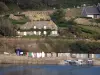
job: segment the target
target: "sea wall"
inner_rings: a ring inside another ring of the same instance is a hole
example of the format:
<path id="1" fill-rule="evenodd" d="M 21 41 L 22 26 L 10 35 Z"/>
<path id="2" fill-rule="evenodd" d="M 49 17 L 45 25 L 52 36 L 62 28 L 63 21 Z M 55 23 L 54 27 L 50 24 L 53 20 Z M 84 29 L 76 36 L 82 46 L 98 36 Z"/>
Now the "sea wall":
<path id="1" fill-rule="evenodd" d="M 22 56 L 12 55 L 8 55 L 0 54 L 0 64 L 43 64 L 41 65 L 46 64 L 58 64 L 63 60 L 76 60 L 76 58 L 68 57 L 65 56 L 61 57 L 45 57 L 41 58 L 43 57 L 39 58 L 34 58 L 26 56 Z M 100 59 L 93 59 L 94 65 L 100 65 Z"/>

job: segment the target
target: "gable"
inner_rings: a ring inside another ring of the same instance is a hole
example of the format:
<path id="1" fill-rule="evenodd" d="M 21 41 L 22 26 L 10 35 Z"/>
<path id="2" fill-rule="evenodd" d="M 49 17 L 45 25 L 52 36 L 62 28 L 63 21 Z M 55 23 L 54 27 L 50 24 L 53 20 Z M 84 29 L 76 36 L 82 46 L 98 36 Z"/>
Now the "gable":
<path id="1" fill-rule="evenodd" d="M 86 16 L 87 15 L 85 10 L 85 6 L 82 10 L 82 14 L 81 12 L 82 16 Z"/>
<path id="2" fill-rule="evenodd" d="M 97 7 L 100 13 L 100 3 L 98 3 Z"/>

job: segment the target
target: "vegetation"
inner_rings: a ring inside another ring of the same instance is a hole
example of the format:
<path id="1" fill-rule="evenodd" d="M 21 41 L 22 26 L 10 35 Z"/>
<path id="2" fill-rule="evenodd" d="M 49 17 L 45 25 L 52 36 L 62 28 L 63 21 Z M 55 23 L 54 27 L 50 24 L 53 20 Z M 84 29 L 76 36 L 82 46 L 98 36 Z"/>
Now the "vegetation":
<path id="1" fill-rule="evenodd" d="M 88 26 L 80 26 L 75 23 L 73 19 L 69 20 L 66 20 L 65 17 L 66 13 L 64 9 L 61 8 L 63 8 L 73 7 L 80 6 L 84 4 L 96 4 L 100 2 L 99 0 L 91 1 L 92 0 L 85 1 L 87 0 L 77 0 L 77 3 L 76 0 L 57 0 L 56 3 L 52 4 L 54 2 L 51 2 L 51 4 L 44 2 L 44 0 L 12 0 L 0 0 L 3 1 L 5 4 L 1 5 L 0 3 L 0 10 L 8 10 L 8 12 L 4 14 L 15 13 L 15 15 L 17 11 L 20 11 L 20 8 L 25 9 L 23 10 L 30 9 L 47 9 L 60 8 L 60 9 L 54 9 L 56 10 L 51 16 L 52 20 L 55 22 L 59 29 L 59 31 L 58 31 L 60 36 L 59 37 L 45 37 L 46 39 L 42 41 L 37 41 L 36 44 L 37 42 L 39 46 L 37 46 L 43 50 L 41 51 L 50 52 L 56 52 L 56 53 L 60 52 L 64 52 L 81 53 L 100 53 L 100 44 L 97 40 L 97 42 L 81 41 L 75 41 L 77 40 L 92 39 L 99 40 L 100 38 L 100 29 L 98 27 Z M 16 25 L 19 24 L 21 25 L 26 23 L 28 20 L 28 18 L 24 17 L 23 19 L 17 20 L 10 19 L 3 17 L 1 18 L 0 19 L 0 35 L 5 36 L 15 36 L 16 34 Z M 0 43 L 0 47 L 7 45 L 7 46 L 10 50 L 11 47 L 11 50 L 15 48 L 16 45 L 14 45 L 14 47 L 8 45 L 10 44 L 2 42 L 5 44 Z M 44 38 L 40 36 L 26 36 L 22 38 L 37 38 L 39 39 Z M 51 30 L 47 30 L 47 36 L 51 33 Z M 97 23 L 100 23 L 100 20 L 91 20 L 94 21 Z M 4 5 L 5 7 L 6 8 L 1 7 Z M 10 15 L 6 15 L 7 18 Z M 43 30 L 40 31 L 43 32 Z M 46 0 L 48 1 L 50 0 Z M 90 19 L 89 17 L 88 19 Z M 30 30 L 32 30 L 31 28 Z M 22 31 L 24 31 L 23 29 Z"/>
<path id="2" fill-rule="evenodd" d="M 75 42 L 70 45 L 70 47 L 72 51 L 72 52 L 77 53 L 77 52 L 82 53 L 100 53 L 100 43 L 98 42 L 91 42 L 81 41 L 77 41 Z"/>
<path id="3" fill-rule="evenodd" d="M 9 3 L 13 3 L 17 4 L 22 8 L 27 9 L 25 8 L 35 9 L 39 9 L 43 8 L 41 9 L 46 8 L 51 8 L 49 7 L 53 8 L 56 7 L 57 8 L 61 7 L 65 8 L 70 7 L 75 7 L 83 5 L 81 4 L 85 4 L 90 5 L 88 4 L 92 5 L 95 4 L 100 3 L 100 1 L 98 0 L 87 0 L 89 1 L 85 0 L 55 0 L 57 1 L 49 0 L 0 0 L 2 1 L 6 3 L 6 4 Z"/>
<path id="4" fill-rule="evenodd" d="M 59 9 L 55 11 L 51 16 L 52 20 L 55 22 L 58 27 L 66 27 L 66 23 L 67 21 L 65 19 L 65 15 L 66 13 L 64 9 Z"/>
<path id="5" fill-rule="evenodd" d="M 3 36 L 15 36 L 16 34 L 14 26 L 12 25 L 8 19 L 4 18 L 0 18 L 0 34 Z"/>
<path id="6" fill-rule="evenodd" d="M 30 20 L 28 18 L 24 16 L 23 18 L 18 20 L 10 19 L 10 20 L 13 25 L 20 24 L 20 25 L 24 24 Z"/>

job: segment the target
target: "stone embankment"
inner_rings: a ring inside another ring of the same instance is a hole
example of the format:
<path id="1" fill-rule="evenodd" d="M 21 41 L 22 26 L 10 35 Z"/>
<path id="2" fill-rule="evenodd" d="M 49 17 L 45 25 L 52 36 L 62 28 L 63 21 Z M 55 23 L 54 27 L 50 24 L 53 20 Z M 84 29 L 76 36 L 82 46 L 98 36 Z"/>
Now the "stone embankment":
<path id="1" fill-rule="evenodd" d="M 63 58 L 60 57 L 60 58 L 59 57 L 54 57 L 53 59 L 52 57 L 44 57 L 44 58 L 32 58 L 32 57 L 27 57 L 28 56 L 4 55 L 2 54 L 0 55 L 0 64 L 59 64 L 59 63 L 61 60 L 65 60 L 68 59 L 68 58 L 65 57 L 65 58 L 63 57 Z M 70 58 L 69 59 L 70 59 Z"/>
<path id="2" fill-rule="evenodd" d="M 93 59 L 95 67 L 96 66 L 100 66 L 100 59 Z"/>
<path id="3" fill-rule="evenodd" d="M 12 55 L 8 55 L 0 54 L 0 64 L 41 64 L 39 65 L 48 64 L 58 64 L 63 60 L 73 60 L 77 58 L 65 57 L 52 57 L 54 58 L 50 57 L 39 58 L 35 58 L 24 56 L 20 56 Z M 93 59 L 93 63 L 95 63 L 92 65 L 99 66 L 100 66 L 100 59 Z"/>

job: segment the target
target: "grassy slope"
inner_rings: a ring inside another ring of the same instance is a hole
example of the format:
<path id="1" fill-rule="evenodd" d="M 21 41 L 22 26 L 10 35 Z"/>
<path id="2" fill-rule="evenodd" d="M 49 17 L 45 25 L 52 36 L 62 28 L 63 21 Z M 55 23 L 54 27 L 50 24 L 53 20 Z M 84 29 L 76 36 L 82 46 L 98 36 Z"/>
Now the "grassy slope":
<path id="1" fill-rule="evenodd" d="M 66 10 L 66 17 L 72 17 L 81 16 L 81 12 L 82 8 L 72 8 L 68 10 Z"/>
<path id="2" fill-rule="evenodd" d="M 82 25 L 81 27 L 87 29 L 91 31 L 91 30 L 95 32 L 100 33 L 100 28 L 99 27 L 87 26 Z"/>

